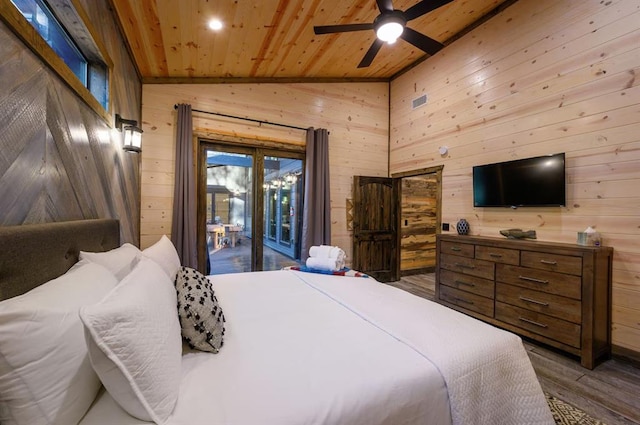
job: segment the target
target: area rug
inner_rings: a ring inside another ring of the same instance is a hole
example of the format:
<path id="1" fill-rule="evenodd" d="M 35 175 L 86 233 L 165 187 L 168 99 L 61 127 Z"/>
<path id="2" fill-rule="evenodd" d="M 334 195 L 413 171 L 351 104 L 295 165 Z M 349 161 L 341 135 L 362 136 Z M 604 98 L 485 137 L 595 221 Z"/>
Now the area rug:
<path id="1" fill-rule="evenodd" d="M 581 410 L 547 393 L 545 393 L 546 398 L 554 418 L 556 425 L 605 425 L 604 423 L 591 417 Z"/>

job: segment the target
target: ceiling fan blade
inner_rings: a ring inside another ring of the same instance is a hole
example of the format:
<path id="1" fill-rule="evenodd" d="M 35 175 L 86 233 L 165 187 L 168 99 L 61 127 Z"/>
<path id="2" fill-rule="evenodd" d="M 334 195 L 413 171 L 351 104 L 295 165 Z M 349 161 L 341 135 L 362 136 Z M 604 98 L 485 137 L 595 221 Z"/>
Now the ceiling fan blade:
<path id="1" fill-rule="evenodd" d="M 392 2 L 392 0 L 376 0 L 379 9 L 381 13 L 388 12 L 390 12 L 394 10 Z"/>
<path id="2" fill-rule="evenodd" d="M 368 67 L 372 62 L 384 43 L 381 39 L 376 38 L 360 63 L 359 62 L 358 68 Z"/>
<path id="3" fill-rule="evenodd" d="M 436 9 L 449 3 L 454 0 L 422 0 L 422 1 L 411 7 L 404 12 L 405 17 L 407 21 L 410 21 L 428 13 Z"/>
<path id="4" fill-rule="evenodd" d="M 360 23 L 358 24 L 330 25 L 322 26 L 314 26 L 314 31 L 316 35 L 325 34 L 345 32 L 361 31 L 366 30 L 370 30 L 374 28 L 372 23 Z"/>
<path id="5" fill-rule="evenodd" d="M 439 42 L 416 31 L 408 27 L 405 27 L 403 32 L 400 37 L 406 41 L 417 47 L 430 55 L 434 55 L 445 46 Z"/>

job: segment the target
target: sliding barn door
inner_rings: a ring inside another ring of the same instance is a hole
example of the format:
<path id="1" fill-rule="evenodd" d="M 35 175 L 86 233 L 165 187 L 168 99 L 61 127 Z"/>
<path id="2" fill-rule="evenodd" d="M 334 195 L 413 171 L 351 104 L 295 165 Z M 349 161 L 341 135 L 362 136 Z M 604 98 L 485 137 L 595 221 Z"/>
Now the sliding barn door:
<path id="1" fill-rule="evenodd" d="M 353 200 L 354 204 L 353 227 L 353 268 L 368 274 L 383 282 L 388 282 L 398 280 L 398 204 L 399 180 L 390 178 L 355 176 Z"/>
<path id="2" fill-rule="evenodd" d="M 401 178 L 400 231 L 400 276 L 413 274 L 428 273 L 435 271 L 436 241 L 436 235 L 440 226 L 440 195 L 441 191 L 440 180 L 440 170 L 431 173 L 405 177 Z"/>

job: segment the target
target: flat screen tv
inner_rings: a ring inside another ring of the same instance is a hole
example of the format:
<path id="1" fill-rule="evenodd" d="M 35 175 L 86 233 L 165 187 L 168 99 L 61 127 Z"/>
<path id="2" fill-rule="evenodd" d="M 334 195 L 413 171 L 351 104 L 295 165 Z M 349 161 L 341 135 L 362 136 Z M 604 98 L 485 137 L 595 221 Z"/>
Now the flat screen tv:
<path id="1" fill-rule="evenodd" d="M 473 167 L 473 198 L 475 207 L 535 207 L 566 206 L 565 161 L 565 153 L 550 155 L 476 166 Z"/>

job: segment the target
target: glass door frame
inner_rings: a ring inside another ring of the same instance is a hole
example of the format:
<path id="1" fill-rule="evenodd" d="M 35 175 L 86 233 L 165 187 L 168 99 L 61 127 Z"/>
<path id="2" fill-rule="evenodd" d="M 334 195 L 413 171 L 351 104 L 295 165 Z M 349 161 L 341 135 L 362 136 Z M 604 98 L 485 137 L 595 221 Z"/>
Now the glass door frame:
<path id="1" fill-rule="evenodd" d="M 304 146 L 293 145 L 281 143 L 256 140 L 249 142 L 245 139 L 233 141 L 198 138 L 197 157 L 197 222 L 198 263 L 200 271 L 204 273 L 206 265 L 206 232 L 207 158 L 206 151 L 211 150 L 249 155 L 253 157 L 252 184 L 253 198 L 252 202 L 253 208 L 251 220 L 252 234 L 251 241 L 252 271 L 258 271 L 263 269 L 263 246 L 264 225 L 263 221 L 264 215 L 264 158 L 270 156 L 297 159 L 302 161 L 303 171 L 306 166 Z M 300 225 L 296 228 L 302 229 L 302 221 L 301 214 L 299 214 Z M 301 201 L 304 206 L 304 193 Z"/>

